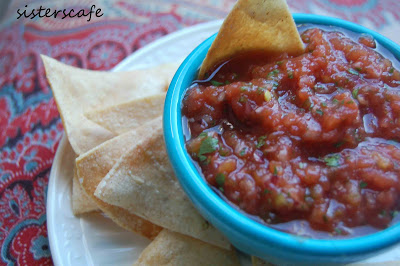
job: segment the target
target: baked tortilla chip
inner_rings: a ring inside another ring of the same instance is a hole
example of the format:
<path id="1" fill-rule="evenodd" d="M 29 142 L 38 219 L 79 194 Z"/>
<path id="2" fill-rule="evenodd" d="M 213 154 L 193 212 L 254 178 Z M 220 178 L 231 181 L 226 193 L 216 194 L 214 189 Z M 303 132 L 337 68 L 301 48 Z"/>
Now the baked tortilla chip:
<path id="1" fill-rule="evenodd" d="M 199 78 L 203 78 L 206 72 L 212 70 L 219 64 L 235 55 L 250 51 L 258 51 L 273 55 L 285 53 L 296 55 L 300 54 L 304 51 L 304 47 L 289 9 L 285 0 L 239 0 L 235 5 L 224 21 L 219 31 L 217 36 L 208 52 L 199 72 Z"/>
<path id="2" fill-rule="evenodd" d="M 42 55 L 47 77 L 59 110 L 68 139 L 76 154 L 80 155 L 107 140 L 115 136 L 115 134 L 86 118 L 84 114 L 100 107 L 104 108 L 121 103 L 159 93 L 166 91 L 170 80 L 177 69 L 177 64 L 162 65 L 144 70 L 136 70 L 125 72 L 109 72 L 85 70 L 66 65 L 46 56 Z"/>
<path id="3" fill-rule="evenodd" d="M 97 198 L 93 195 L 100 182 L 112 168 L 113 166 L 123 154 L 143 141 L 154 131 L 162 126 L 162 118 L 159 117 L 134 130 L 129 131 L 98 146 L 77 158 L 76 163 L 78 175 L 81 180 L 81 185 L 91 199 L 95 202 L 98 207 L 116 223 L 127 230 L 135 232 L 152 239 L 161 231 L 161 228 L 133 214 L 122 208 L 108 204 Z"/>
<path id="4" fill-rule="evenodd" d="M 79 182 L 78 175 L 77 176 L 76 165 L 74 168 L 74 174 L 72 182 L 72 210 L 74 214 L 75 215 L 79 215 L 85 213 L 94 211 L 99 210 L 97 206 L 94 202 L 86 193 L 82 188 Z"/>
<path id="5" fill-rule="evenodd" d="M 165 93 L 161 93 L 146 97 L 132 100 L 132 101 L 116 105 L 106 108 L 93 111 L 85 114 L 87 118 L 95 122 L 115 134 L 119 135 L 142 125 L 146 122 L 162 115 L 165 98 Z"/>
<path id="6" fill-rule="evenodd" d="M 241 265 L 236 254 L 235 250 L 225 250 L 208 244 L 193 238 L 169 231 L 164 229 L 156 238 L 141 254 L 139 258 L 133 266 L 152 265 L 166 265 L 177 266 L 181 265 L 184 266 L 189 265 L 193 266 L 214 265 L 221 265 L 228 266 Z"/>
<path id="7" fill-rule="evenodd" d="M 169 163 L 164 144 L 162 128 L 160 127 L 148 133 L 148 138 L 143 142 L 124 154 L 100 183 L 95 192 L 95 196 L 104 201 L 110 204 L 121 207 L 160 226 L 176 232 L 184 234 L 224 248 L 230 248 L 230 244 L 225 237 L 205 220 L 196 210 L 181 188 Z"/>

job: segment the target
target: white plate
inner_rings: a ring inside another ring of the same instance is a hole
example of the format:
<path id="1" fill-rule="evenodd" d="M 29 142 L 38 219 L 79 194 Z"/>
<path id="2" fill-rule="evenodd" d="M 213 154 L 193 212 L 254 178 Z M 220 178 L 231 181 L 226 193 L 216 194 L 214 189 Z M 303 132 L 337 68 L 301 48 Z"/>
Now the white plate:
<path id="1" fill-rule="evenodd" d="M 74 265 L 132 265 L 150 241 L 136 234 L 128 232 L 115 225 L 111 220 L 98 213 L 84 215 L 79 217 L 73 215 L 71 207 L 72 176 L 74 157 L 72 149 L 64 135 L 60 143 L 55 156 L 49 180 L 47 199 L 47 224 L 50 247 L 53 260 L 55 265 L 65 266 Z M 218 31 L 222 21 L 213 21 L 184 29 L 161 38 L 130 55 L 114 68 L 113 71 L 121 71 L 145 67 L 184 59 L 194 48 L 211 35 Z"/>
<path id="2" fill-rule="evenodd" d="M 76 265 L 132 265 L 137 259 L 144 248 L 151 242 L 136 234 L 128 232 L 114 224 L 111 220 L 98 213 L 89 214 L 78 217 L 73 216 L 71 205 L 72 177 L 74 154 L 65 136 L 61 140 L 55 156 L 49 180 L 47 199 L 47 222 L 49 241 L 53 260 L 55 265 L 65 266 Z M 223 20 L 218 20 L 193 26 L 168 35 L 142 48 L 129 56 L 116 66 L 112 71 L 121 71 L 145 67 L 184 59 L 195 47 L 219 29 Z M 400 245 L 383 254 L 369 259 L 363 262 L 375 264 L 391 261 L 400 261 Z M 241 256 L 242 264 L 249 264 L 248 258 Z"/>

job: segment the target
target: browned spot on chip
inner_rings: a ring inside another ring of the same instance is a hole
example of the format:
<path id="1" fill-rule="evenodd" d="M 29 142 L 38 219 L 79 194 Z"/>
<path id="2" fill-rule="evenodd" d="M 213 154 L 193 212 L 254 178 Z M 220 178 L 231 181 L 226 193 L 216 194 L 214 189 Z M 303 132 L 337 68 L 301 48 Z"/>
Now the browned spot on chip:
<path id="1" fill-rule="evenodd" d="M 199 78 L 203 78 L 205 73 L 215 68 L 216 66 L 236 55 L 251 51 L 257 51 L 273 55 L 285 53 L 296 55 L 301 54 L 304 50 L 303 44 L 285 0 L 239 0 L 228 15 L 221 27 L 217 36 L 208 52 L 206 57 L 200 69 Z"/>

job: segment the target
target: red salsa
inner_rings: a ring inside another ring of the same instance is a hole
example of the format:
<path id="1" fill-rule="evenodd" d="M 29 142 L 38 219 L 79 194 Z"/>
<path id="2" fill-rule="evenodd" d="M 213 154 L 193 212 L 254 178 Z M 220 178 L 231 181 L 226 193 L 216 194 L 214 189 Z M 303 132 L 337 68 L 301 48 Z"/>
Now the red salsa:
<path id="1" fill-rule="evenodd" d="M 197 162 L 207 182 L 218 190 L 231 202 L 250 215 L 258 217 L 271 226 L 278 224 L 306 223 L 308 227 L 316 231 L 324 231 L 332 235 L 352 235 L 354 228 L 366 226 L 377 229 L 383 229 L 392 223 L 400 207 L 400 73 L 389 60 L 378 53 L 374 39 L 368 36 L 349 36 L 340 32 L 307 27 L 301 34 L 305 47 L 305 53 L 296 57 L 285 54 L 274 57 L 268 57 L 255 53 L 238 56 L 225 63 L 206 80 L 194 82 L 185 95 L 182 111 L 190 133 L 186 144 L 189 154 Z"/>

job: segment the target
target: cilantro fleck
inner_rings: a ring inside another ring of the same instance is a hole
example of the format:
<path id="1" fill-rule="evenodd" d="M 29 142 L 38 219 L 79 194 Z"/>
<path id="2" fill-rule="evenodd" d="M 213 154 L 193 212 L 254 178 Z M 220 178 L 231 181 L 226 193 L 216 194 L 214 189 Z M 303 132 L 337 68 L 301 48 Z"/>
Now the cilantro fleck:
<path id="1" fill-rule="evenodd" d="M 243 86 L 241 88 L 240 86 L 240 91 L 243 92 L 247 90 L 247 87 Z"/>
<path id="2" fill-rule="evenodd" d="M 360 142 L 362 141 L 362 137 L 361 137 L 359 132 L 357 128 L 354 132 L 354 136 L 357 141 Z"/>
<path id="3" fill-rule="evenodd" d="M 264 190 L 263 194 L 267 194 L 271 193 L 271 191 L 267 189 L 264 189 Z"/>
<path id="4" fill-rule="evenodd" d="M 266 88 L 260 87 L 258 87 L 257 90 L 257 94 L 262 94 L 265 89 Z"/>
<path id="5" fill-rule="evenodd" d="M 269 73 L 267 78 L 269 78 L 278 74 L 279 72 L 279 70 L 277 69 L 272 70 L 270 73 Z"/>
<path id="6" fill-rule="evenodd" d="M 229 152 L 223 145 L 220 145 L 219 148 L 219 154 L 222 156 L 226 156 L 230 153 Z"/>
<path id="7" fill-rule="evenodd" d="M 336 143 L 333 145 L 337 148 L 338 148 L 344 144 L 346 142 L 342 141 L 340 141 Z"/>
<path id="8" fill-rule="evenodd" d="M 359 89 L 355 89 L 352 91 L 352 95 L 354 99 L 355 98 L 356 99 L 358 95 Z"/>
<path id="9" fill-rule="evenodd" d="M 229 82 L 231 81 L 227 80 L 225 81 L 225 85 L 227 85 L 231 83 Z"/>
<path id="10" fill-rule="evenodd" d="M 276 63 L 278 66 L 282 65 L 283 61 L 277 61 Z"/>
<path id="11" fill-rule="evenodd" d="M 359 75 L 360 73 L 356 70 L 352 68 L 350 68 L 346 71 L 349 73 L 355 75 Z"/>
<path id="12" fill-rule="evenodd" d="M 326 108 L 327 104 L 326 102 L 322 102 L 321 104 L 324 108 L 325 106 Z"/>
<path id="13" fill-rule="evenodd" d="M 340 162 L 339 163 L 340 157 L 340 155 L 338 154 L 334 154 L 332 155 L 326 156 L 324 159 L 324 161 L 328 167 L 329 166 L 334 167 L 339 166 Z"/>
<path id="14" fill-rule="evenodd" d="M 351 101 L 347 101 L 346 104 L 353 104 L 355 102 L 353 101 L 349 100 Z"/>
<path id="15" fill-rule="evenodd" d="M 219 154 L 222 156 L 227 156 L 228 154 L 229 153 L 225 150 L 220 150 Z"/>
<path id="16" fill-rule="evenodd" d="M 336 98 L 331 101 L 335 104 L 338 104 L 339 102 Z"/>
<path id="17" fill-rule="evenodd" d="M 224 188 L 223 187 L 219 187 L 219 190 L 222 192 L 224 192 Z"/>
<path id="18" fill-rule="evenodd" d="M 221 173 L 218 173 L 216 176 L 216 182 L 219 187 L 225 186 L 224 185 L 226 176 L 225 178 L 225 174 Z"/>
<path id="19" fill-rule="evenodd" d="M 203 132 L 199 134 L 199 137 L 206 137 L 207 136 L 207 132 Z"/>
<path id="20" fill-rule="evenodd" d="M 366 182 L 362 181 L 360 183 L 360 188 L 366 188 L 368 185 Z"/>
<path id="21" fill-rule="evenodd" d="M 312 110 L 313 106 L 314 108 L 314 104 L 308 97 L 304 102 L 302 106 L 302 107 L 307 108 L 309 108 L 309 110 Z"/>
<path id="22" fill-rule="evenodd" d="M 397 211 L 391 211 L 391 214 L 392 218 L 393 218 L 398 215 L 399 212 Z"/>
<path id="23" fill-rule="evenodd" d="M 210 83 L 214 86 L 219 86 L 224 85 L 224 83 L 213 80 L 211 80 Z"/>
<path id="24" fill-rule="evenodd" d="M 319 114 L 321 116 L 324 114 L 322 110 L 318 109 L 317 108 L 316 113 Z"/>
<path id="25" fill-rule="evenodd" d="M 276 176 L 277 176 L 278 173 L 277 168 L 278 167 L 274 166 L 274 170 L 273 175 Z"/>
<path id="26" fill-rule="evenodd" d="M 256 146 L 258 148 L 262 147 L 265 143 L 265 139 L 268 137 L 265 136 L 261 136 L 260 138 L 259 136 Z"/>
<path id="27" fill-rule="evenodd" d="M 394 68 L 392 66 L 389 71 L 389 73 L 392 73 L 390 74 L 394 73 Z"/>
<path id="28" fill-rule="evenodd" d="M 294 75 L 293 77 L 293 71 L 289 70 L 288 69 L 287 75 L 288 73 L 288 78 L 291 79 L 293 79 Z"/>
<path id="29" fill-rule="evenodd" d="M 341 229 L 337 228 L 334 229 L 337 234 L 339 235 L 343 234 L 342 233 Z"/>
<path id="30" fill-rule="evenodd" d="M 243 96 L 241 96 L 238 101 L 239 103 L 243 103 L 247 102 L 247 98 Z"/>
<path id="31" fill-rule="evenodd" d="M 204 139 L 201 144 L 200 147 L 198 154 L 198 159 L 199 157 L 200 161 L 204 161 L 208 158 L 207 157 L 203 155 L 214 152 L 217 149 L 218 145 L 218 139 L 212 137 L 208 137 Z"/>
<path id="32" fill-rule="evenodd" d="M 244 156 L 246 152 L 246 148 L 244 148 L 240 151 L 239 155 L 241 156 Z"/>
<path id="33" fill-rule="evenodd" d="M 200 162 L 204 165 L 208 165 L 211 161 L 211 158 L 206 158 L 208 157 L 204 156 L 201 158 L 205 158 L 207 159 Z"/>

